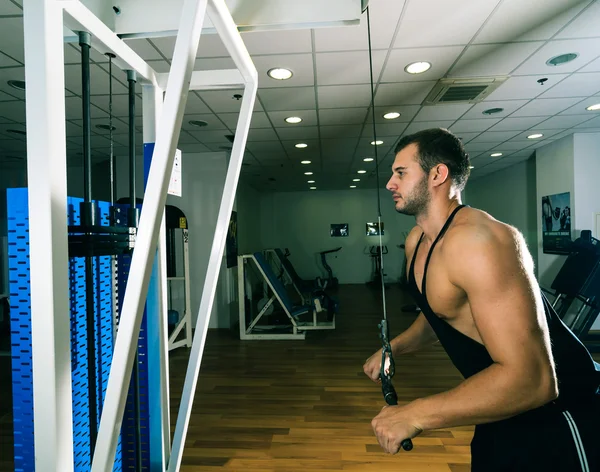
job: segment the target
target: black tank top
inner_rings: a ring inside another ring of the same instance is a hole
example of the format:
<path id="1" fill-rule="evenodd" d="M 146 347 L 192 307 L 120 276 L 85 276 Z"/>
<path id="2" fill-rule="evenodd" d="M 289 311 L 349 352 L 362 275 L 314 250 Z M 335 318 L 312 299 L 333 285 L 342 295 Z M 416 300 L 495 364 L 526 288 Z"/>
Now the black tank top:
<path id="1" fill-rule="evenodd" d="M 543 303 L 548 324 L 559 387 L 559 397 L 554 403 L 565 407 L 569 404 L 600 394 L 600 365 L 595 363 L 585 346 L 579 341 L 562 321 L 542 293 Z M 424 235 L 423 233 L 414 251 L 409 272 L 409 285 L 414 298 L 453 363 L 463 376 L 467 378 L 485 369 L 494 363 L 484 345 L 462 333 L 434 313 L 427 300 L 426 280 L 429 262 L 435 247 L 449 228 L 457 212 L 467 205 L 460 205 L 451 214 L 429 250 L 424 269 L 422 284 L 422 294 L 417 286 L 414 274 L 416 256 Z"/>

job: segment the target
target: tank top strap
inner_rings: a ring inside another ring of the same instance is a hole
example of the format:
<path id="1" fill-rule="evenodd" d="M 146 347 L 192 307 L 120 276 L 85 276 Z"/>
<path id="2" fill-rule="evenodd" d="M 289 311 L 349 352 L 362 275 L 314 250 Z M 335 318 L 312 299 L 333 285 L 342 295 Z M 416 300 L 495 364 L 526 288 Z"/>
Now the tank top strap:
<path id="1" fill-rule="evenodd" d="M 429 251 L 424 268 L 423 278 L 422 285 L 422 292 L 423 296 L 426 296 L 426 277 L 427 271 L 432 254 L 435 247 L 439 241 L 444 235 L 458 212 L 460 210 L 469 205 L 460 205 L 456 207 L 447 219 L 444 225 L 436 238 Z"/>

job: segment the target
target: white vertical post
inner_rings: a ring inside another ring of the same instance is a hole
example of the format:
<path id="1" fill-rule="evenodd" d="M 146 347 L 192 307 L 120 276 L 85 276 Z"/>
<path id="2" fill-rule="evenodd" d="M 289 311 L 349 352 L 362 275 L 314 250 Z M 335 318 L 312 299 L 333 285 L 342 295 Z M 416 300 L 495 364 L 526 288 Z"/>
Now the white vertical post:
<path id="1" fill-rule="evenodd" d="M 184 270 L 184 275 L 185 279 L 184 283 L 185 297 L 185 308 L 184 317 L 186 326 L 185 327 L 186 332 L 185 337 L 187 347 L 191 347 L 192 343 L 192 334 L 191 303 L 190 273 L 189 266 L 189 245 L 188 243 L 189 231 L 184 228 L 183 232 Z"/>
<path id="2" fill-rule="evenodd" d="M 246 87 L 242 103 L 232 151 L 232 157 L 228 170 L 219 212 L 197 320 L 188 367 L 185 380 L 176 427 L 174 434 L 172 451 L 169 463 L 168 472 L 178 472 L 181 463 L 186 436 L 203 352 L 218 279 L 230 216 L 233 206 L 247 137 L 256 94 L 257 85 L 253 84 Z"/>
<path id="3" fill-rule="evenodd" d="M 147 185 L 150 191 L 145 193 L 136 242 L 131 264 L 131 269 L 125 293 L 121 318 L 107 387 L 106 400 L 100 423 L 97 442 L 91 472 L 112 472 L 118 436 L 121 426 L 127 394 L 127 386 L 130 380 L 135 353 L 135 343 L 138 338 L 146 295 L 159 236 L 160 220 L 165 204 L 169 182 L 189 88 L 189 84 L 195 60 L 206 9 L 207 0 L 185 0 L 182 11 L 181 26 L 177 37 L 168 85 L 163 110 L 160 117 L 157 139 Z"/>
<path id="4" fill-rule="evenodd" d="M 168 347 L 168 321 L 167 317 L 168 307 L 166 263 L 166 229 L 165 214 L 163 210 L 159 237 L 158 258 L 153 269 L 154 278 L 158 283 L 157 288 L 151 284 L 150 290 L 157 289 L 157 319 L 148 320 L 149 340 L 154 340 L 153 344 L 148 346 L 148 368 L 150 423 L 150 465 L 152 470 L 158 469 L 165 470 L 170 454 L 170 409 Z M 156 141 L 157 127 L 163 107 L 162 89 L 151 85 L 142 85 L 143 121 L 143 141 L 145 146 Z M 148 309 L 147 315 L 154 313 Z M 146 149 L 143 156 L 146 160 Z M 156 383 L 160 384 L 157 389 Z"/>
<path id="5" fill-rule="evenodd" d="M 24 4 L 24 37 L 26 96 L 29 214 L 33 390 L 34 400 L 35 467 L 37 472 L 73 471 L 72 387 L 70 345 L 70 318 L 68 269 L 66 149 L 64 82 L 64 55 L 62 6 L 55 0 L 26 0 Z"/>

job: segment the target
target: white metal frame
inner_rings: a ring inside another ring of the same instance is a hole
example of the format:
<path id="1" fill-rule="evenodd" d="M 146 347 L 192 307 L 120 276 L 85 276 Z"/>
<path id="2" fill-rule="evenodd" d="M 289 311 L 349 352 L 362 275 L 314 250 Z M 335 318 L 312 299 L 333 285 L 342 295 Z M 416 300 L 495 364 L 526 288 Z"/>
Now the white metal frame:
<path id="1" fill-rule="evenodd" d="M 182 245 L 183 251 L 184 273 L 183 277 L 177 276 L 167 278 L 167 283 L 171 283 L 175 281 L 183 281 L 184 285 L 184 311 L 183 316 L 169 337 L 168 341 L 169 351 L 185 346 L 190 348 L 192 344 L 192 330 L 191 305 L 190 284 L 189 261 L 189 245 L 188 241 L 189 235 L 188 229 L 182 229 Z M 185 335 L 181 340 L 176 340 L 183 329 L 185 329 Z"/>
<path id="2" fill-rule="evenodd" d="M 160 98 L 164 85 L 164 76 L 160 76 L 113 32 L 77 0 L 26 0 L 24 4 L 24 29 L 27 91 L 28 169 L 31 230 L 30 234 L 34 405 L 36 471 L 73 471 L 72 398 L 70 356 L 66 182 L 66 140 L 65 121 L 63 25 L 74 31 L 88 31 L 92 36 L 92 47 L 103 53 L 116 54 L 115 65 L 124 70 L 136 70 L 139 82 L 154 89 L 144 103 L 154 102 L 157 136 L 147 187 L 153 191 L 146 193 L 130 270 L 91 470 L 97 472 L 112 471 L 148 286 L 156 253 L 159 246 L 159 273 L 165 278 L 164 239 L 160 237 L 169 180 L 189 89 L 245 88 L 210 256 L 172 448 L 168 462 L 168 472 L 179 470 L 226 237 L 230 214 L 232 210 L 258 85 L 258 75 L 230 14 L 223 0 L 185 0 L 164 102 Z M 192 72 L 206 12 L 240 72 L 216 71 L 210 73 Z M 165 285 L 161 283 L 162 307 L 166 304 Z M 168 425 L 168 406 L 160 421 Z M 168 444 L 163 444 L 163 449 L 168 457 Z"/>
<path id="3" fill-rule="evenodd" d="M 291 324 L 291 332 L 287 333 L 258 333 L 253 332 L 255 327 L 264 314 L 276 299 L 283 308 L 283 303 L 253 254 L 238 255 L 238 292 L 239 314 L 239 328 L 241 340 L 305 340 L 305 333 L 299 331 L 298 323 L 291 314 L 286 312 Z M 249 263 L 254 263 L 271 290 L 272 295 L 268 301 L 249 326 L 246 329 L 246 311 L 245 307 L 246 291 L 245 277 L 246 271 L 246 265 Z M 261 325 L 260 329 L 273 329 L 279 327 L 272 325 Z"/>

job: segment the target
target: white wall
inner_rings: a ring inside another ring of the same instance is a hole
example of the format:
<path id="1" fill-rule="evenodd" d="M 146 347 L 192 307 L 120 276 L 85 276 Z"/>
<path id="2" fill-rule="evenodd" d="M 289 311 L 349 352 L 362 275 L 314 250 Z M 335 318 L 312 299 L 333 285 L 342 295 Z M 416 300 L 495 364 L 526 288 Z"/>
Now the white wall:
<path id="1" fill-rule="evenodd" d="M 537 268 L 538 250 L 537 224 L 536 171 L 535 158 L 529 160 L 496 172 L 473 181 L 469 181 L 465 190 L 464 202 L 473 207 L 485 211 L 495 218 L 513 226 L 520 230 L 525 238 Z"/>
<path id="2" fill-rule="evenodd" d="M 538 278 L 542 285 L 549 288 L 556 275 L 564 263 L 567 256 L 547 254 L 543 254 L 542 239 L 542 217 L 541 200 L 543 196 L 570 192 L 571 198 L 571 207 L 575 207 L 574 196 L 574 165 L 575 155 L 573 134 L 539 148 L 536 152 L 536 167 L 537 171 L 536 192 L 538 254 Z M 571 228 L 577 227 L 576 215 L 572 215 Z"/>
<path id="3" fill-rule="evenodd" d="M 575 202 L 572 203 L 573 212 L 574 226 L 576 233 L 573 237 L 578 237 L 581 230 L 591 230 L 595 233 L 595 214 L 600 213 L 600 189 L 598 185 L 600 174 L 600 133 L 578 133 L 574 135 L 574 188 L 576 189 Z"/>
<path id="4" fill-rule="evenodd" d="M 327 275 L 321 266 L 319 252 L 341 246 L 343 250 L 327 257 L 327 261 L 340 283 L 364 283 L 370 280 L 372 275 L 372 260 L 364 251 L 370 246 L 379 244 L 379 238 L 365 236 L 365 226 L 367 222 L 377 222 L 377 190 L 356 190 L 344 191 L 281 192 L 262 195 L 261 201 L 261 212 L 262 244 L 268 248 L 278 247 L 289 248 L 291 254 L 290 259 L 301 277 L 307 279 Z M 382 220 L 385 228 L 384 243 L 388 247 L 389 253 L 384 259 L 384 269 L 390 282 L 399 280 L 404 258 L 404 252 L 396 246 L 404 241 L 406 234 L 414 225 L 414 218 L 396 213 L 390 192 L 381 189 Z M 334 223 L 349 223 L 349 237 L 330 237 L 330 226 Z"/>

